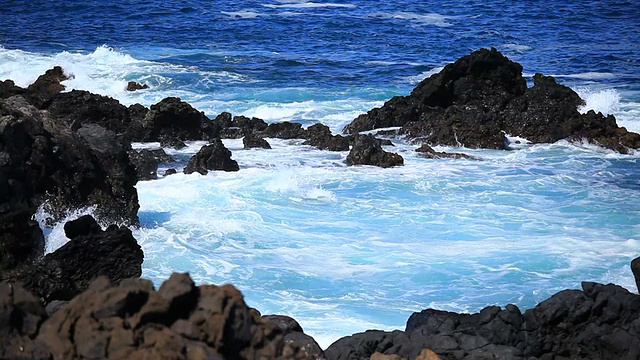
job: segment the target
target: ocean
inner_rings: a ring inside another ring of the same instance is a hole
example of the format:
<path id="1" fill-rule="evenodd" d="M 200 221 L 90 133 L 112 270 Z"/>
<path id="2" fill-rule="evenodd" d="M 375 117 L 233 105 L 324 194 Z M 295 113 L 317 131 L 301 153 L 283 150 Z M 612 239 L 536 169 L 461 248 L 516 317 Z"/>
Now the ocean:
<path id="1" fill-rule="evenodd" d="M 189 272 L 197 283 L 234 284 L 242 291 L 248 304 L 264 313 L 290 314 L 324 348 L 342 336 L 370 329 L 402 329 L 411 312 L 431 308 L 472 313 L 486 306 L 514 303 L 524 311 L 564 288 L 580 288 L 580 281 L 612 282 L 637 292 L 628 263 L 640 253 L 640 152 L 624 156 L 587 143 L 540 144 L 513 151 L 436 147 L 439 151 L 465 152 L 481 160 L 442 159 L 432 161 L 415 155 L 416 146 L 397 138 L 388 150 L 403 155 L 405 166 L 388 169 L 346 166 L 346 152 L 321 151 L 294 140 L 269 139 L 272 150 L 243 150 L 242 140 L 223 140 L 242 170 L 232 173 L 178 174 L 138 183 L 141 227 L 133 230 L 145 253 L 142 275 L 158 285 L 174 271 Z M 239 2 L 102 0 L 44 2 L 4 0 L 0 3 L 0 80 L 12 79 L 23 88 L 56 64 L 74 77 L 64 83 L 68 89 L 82 89 L 116 98 L 125 105 L 139 103 L 148 106 L 175 95 L 212 117 L 222 112 L 261 118 L 268 122 L 295 121 L 307 126 L 321 121 L 337 134 L 354 118 L 396 95 L 407 95 L 418 82 L 458 58 L 482 47 L 494 47 L 522 65 L 528 81 L 538 71 L 574 88 L 586 101 L 584 108 L 615 115 L 619 125 L 640 133 L 640 3 L 632 1 L 513 2 L 507 1 L 337 1 L 264 0 Z M 194 142 L 182 150 L 166 149 L 179 161 L 159 168 L 182 167 L 204 142 Z M 48 252 L 67 242 L 60 225 L 46 229 Z M 128 80 L 148 84 L 150 89 L 134 92 L 124 91 Z M 137 148 L 158 148 L 159 144 L 133 144 Z M 78 209 L 70 219 L 93 209 Z"/>

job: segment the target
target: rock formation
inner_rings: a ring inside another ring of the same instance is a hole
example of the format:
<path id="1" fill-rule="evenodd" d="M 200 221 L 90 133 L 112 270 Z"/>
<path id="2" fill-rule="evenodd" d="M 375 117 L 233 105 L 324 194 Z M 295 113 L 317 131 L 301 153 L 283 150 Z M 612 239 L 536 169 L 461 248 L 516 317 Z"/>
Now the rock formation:
<path id="1" fill-rule="evenodd" d="M 207 174 L 209 170 L 238 171 L 239 167 L 235 160 L 231 159 L 232 153 L 224 145 L 220 139 L 214 139 L 211 144 L 203 147 L 193 156 L 192 156 L 184 170 L 184 174 L 190 174 L 194 172 L 198 172 L 203 175 Z"/>
<path id="2" fill-rule="evenodd" d="M 505 149 L 504 133 L 525 138 L 534 143 L 554 142 L 562 139 L 575 140 L 586 140 L 625 154 L 631 148 L 640 148 L 640 136 L 616 125 L 614 117 L 592 112 L 580 114 L 577 107 L 584 103 L 572 89 L 556 83 L 554 78 L 538 74 L 534 76 L 534 85 L 529 89 L 522 75 L 522 66 L 505 57 L 496 50 L 481 49 L 448 65 L 440 72 L 420 82 L 410 95 L 393 97 L 380 108 L 375 108 L 357 118 L 343 129 L 347 134 L 380 128 L 401 126 L 408 138 L 422 143 L 434 145 L 464 146 L 474 148 Z"/>
<path id="3" fill-rule="evenodd" d="M 419 153 L 424 157 L 432 159 L 446 158 L 463 159 L 474 159 L 470 156 L 462 153 L 456 153 L 438 152 L 428 145 L 425 144 L 415 150 L 415 151 Z"/>
<path id="4" fill-rule="evenodd" d="M 18 285 L 0 284 L 0 358 L 19 358 L 58 359 L 79 358 L 126 359 L 319 359 L 293 342 L 286 341 L 283 330 L 269 321 L 261 319 L 258 313 L 246 305 L 240 292 L 230 285 L 219 286 L 205 285 L 196 287 L 187 274 L 173 274 L 156 292 L 150 281 L 138 279 L 127 279 L 114 286 L 104 277 L 94 281 L 89 288 L 49 317 L 35 297 Z"/>
<path id="5" fill-rule="evenodd" d="M 243 141 L 244 149 L 260 148 L 265 149 L 271 149 L 271 147 L 269 143 L 263 138 L 253 133 L 249 133 L 244 136 Z"/>
<path id="6" fill-rule="evenodd" d="M 319 123 L 308 127 L 304 136 L 309 139 L 302 144 L 314 146 L 322 150 L 337 151 L 348 151 L 350 146 L 348 138 L 340 135 L 332 135 L 332 134 L 328 126 Z"/>
<path id="7" fill-rule="evenodd" d="M 157 179 L 157 168 L 160 163 L 168 163 L 176 161 L 162 149 L 155 149 L 153 150 L 143 149 L 141 150 L 130 150 L 128 153 L 131 162 L 135 168 L 139 180 L 150 180 Z"/>
<path id="8" fill-rule="evenodd" d="M 347 165 L 373 165 L 385 168 L 401 165 L 403 165 L 404 160 L 400 155 L 384 151 L 380 145 L 380 141 L 368 133 L 367 135 L 360 135 L 356 136 L 353 146 L 346 158 Z"/>

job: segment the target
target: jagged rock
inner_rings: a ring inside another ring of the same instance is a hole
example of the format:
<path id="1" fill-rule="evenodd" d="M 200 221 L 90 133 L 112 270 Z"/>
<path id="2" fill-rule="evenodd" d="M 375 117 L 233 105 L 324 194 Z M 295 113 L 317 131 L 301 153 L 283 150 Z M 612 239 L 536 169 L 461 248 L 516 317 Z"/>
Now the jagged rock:
<path id="1" fill-rule="evenodd" d="M 287 343 L 281 330 L 267 321 L 263 321 L 245 304 L 239 291 L 230 285 L 219 286 L 205 285 L 196 287 L 187 274 L 174 274 L 155 292 L 150 281 L 138 279 L 127 279 L 114 286 L 104 276 L 95 280 L 86 291 L 75 298 L 48 318 L 35 298 L 19 286 L 0 283 L 0 336 L 4 339 L 0 343 L 0 358 L 19 358 L 66 359 L 70 358 L 119 359 L 227 359 L 249 360 L 266 359 L 315 359 L 293 344 Z"/>
<path id="2" fill-rule="evenodd" d="M 165 139 L 160 142 L 161 147 L 168 147 L 176 149 L 181 149 L 186 147 L 187 146 L 183 141 L 176 139 Z"/>
<path id="3" fill-rule="evenodd" d="M 0 99 L 2 99 L 10 97 L 16 95 L 24 95 L 26 91 L 26 89 L 20 87 L 15 85 L 15 82 L 9 79 L 4 81 L 0 81 Z"/>
<path id="4" fill-rule="evenodd" d="M 0 100 L 0 152 L 2 161 L 0 172 L 10 186 L 11 202 L 29 208 L 35 213 L 35 208 L 43 204 L 54 222 L 64 217 L 68 210 L 91 206 L 96 206 L 95 214 L 105 221 L 122 222 L 134 225 L 138 223 L 137 211 L 138 205 L 135 170 L 130 164 L 125 145 L 118 140 L 112 132 L 93 124 L 86 124 L 79 127 L 77 133 L 66 126 L 51 119 L 47 112 L 41 111 L 30 105 L 20 95 Z"/>
<path id="5" fill-rule="evenodd" d="M 65 86 L 61 84 L 61 82 L 70 78 L 65 74 L 60 66 L 55 66 L 55 67 L 46 71 L 45 74 L 39 76 L 35 82 L 28 86 L 27 91 L 27 98 L 31 104 L 40 109 L 45 108 L 54 97 L 56 95 L 65 89 Z"/>
<path id="6" fill-rule="evenodd" d="M 512 360 L 539 359 L 637 359 L 640 355 L 640 297 L 618 286 L 582 282 L 583 290 L 563 290 L 523 314 L 515 305 L 507 305 L 505 309 L 492 305 L 474 314 L 460 314 L 430 309 L 410 315 L 405 331 L 392 332 L 372 331 L 357 334 L 338 340 L 325 351 L 328 359 L 360 359 L 367 358 L 377 351 L 387 355 L 394 354 L 410 359 L 416 358 L 422 349 L 430 348 L 443 359 L 508 359 Z"/>
<path id="7" fill-rule="evenodd" d="M 174 162 L 175 160 L 162 149 L 156 149 L 152 150 L 146 149 L 140 150 L 132 150 L 128 152 L 130 160 L 135 168 L 139 180 L 152 180 L 157 178 L 157 169 L 159 163 L 163 163 Z"/>
<path id="8" fill-rule="evenodd" d="M 65 230 L 70 241 L 52 253 L 48 254 L 32 265 L 20 268 L 15 271 L 3 274 L 3 278 L 12 282 L 20 281 L 30 291 L 43 298 L 47 302 L 55 300 L 70 300 L 75 296 L 86 289 L 91 281 L 100 276 L 106 276 L 112 281 L 119 281 L 126 278 L 141 276 L 141 265 L 143 261 L 143 252 L 128 228 L 111 225 L 106 230 L 102 231 L 92 218 L 83 217 L 65 225 Z"/>
<path id="9" fill-rule="evenodd" d="M 21 264 L 30 263 L 43 255 L 45 243 L 43 234 L 37 222 L 32 219 L 33 214 L 31 208 L 21 207 L 10 208 L 0 211 L 0 271 L 14 268 Z"/>
<path id="10" fill-rule="evenodd" d="M 194 140 L 211 140 L 219 136 L 220 131 L 219 127 L 205 116 L 204 113 L 197 110 L 187 103 L 176 97 L 168 97 L 156 104 L 151 106 L 149 110 L 140 124 L 142 132 L 140 141 L 168 141 L 179 140 L 183 141 Z"/>
<path id="11" fill-rule="evenodd" d="M 427 158 L 433 159 L 446 158 L 452 158 L 457 159 L 461 158 L 466 159 L 474 159 L 470 156 L 462 153 L 457 153 L 437 152 L 432 148 L 428 145 L 424 144 L 414 151 L 421 153 L 421 155 Z"/>
<path id="12" fill-rule="evenodd" d="M 184 170 L 184 174 L 190 174 L 194 172 L 198 172 L 203 175 L 207 174 L 209 169 L 210 170 L 238 171 L 239 169 L 237 162 L 231 158 L 232 154 L 224 145 L 220 139 L 214 139 L 211 144 L 203 147 L 193 156 L 190 159 Z"/>
<path id="13" fill-rule="evenodd" d="M 340 135 L 332 135 L 332 134 L 328 126 L 319 123 L 308 127 L 306 131 L 307 132 L 306 137 L 309 139 L 302 144 L 314 146 L 322 150 L 337 151 L 348 151 L 350 146 L 349 139 Z"/>
<path id="14" fill-rule="evenodd" d="M 167 169 L 164 174 L 165 177 L 171 175 L 176 174 L 177 172 L 177 170 L 173 168 L 169 168 L 171 169 Z"/>
<path id="15" fill-rule="evenodd" d="M 640 291 L 640 257 L 639 257 L 632 260 L 631 265 L 631 269 L 635 279 L 636 285 L 639 293 Z"/>
<path id="16" fill-rule="evenodd" d="M 134 81 L 129 81 L 126 88 L 127 91 L 135 91 L 144 89 L 148 89 L 150 87 L 146 84 L 141 84 Z"/>
<path id="17" fill-rule="evenodd" d="M 347 165 L 373 165 L 385 168 L 396 166 L 403 165 L 403 158 L 397 154 L 384 151 L 381 146 L 379 141 L 371 135 L 357 135 L 355 139 L 353 146 L 346 158 Z"/>
<path id="18" fill-rule="evenodd" d="M 285 343 L 290 344 L 299 349 L 303 353 L 305 354 L 305 358 L 312 359 L 322 360 L 326 359 L 323 351 L 314 339 L 310 336 L 304 333 L 302 328 L 296 320 L 290 317 L 283 315 L 265 315 L 261 318 L 275 325 L 283 332 Z"/>
<path id="19" fill-rule="evenodd" d="M 554 142 L 563 139 L 575 141 L 586 140 L 625 154 L 628 148 L 640 148 L 640 136 L 617 126 L 613 117 L 594 113 L 580 114 L 577 107 L 584 103 L 574 91 L 567 87 L 556 83 L 555 79 L 537 73 L 534 77 L 534 87 L 527 88 L 521 66 L 505 57 L 496 50 L 481 49 L 448 65 L 440 72 L 424 80 L 407 96 L 397 96 L 389 100 L 380 108 L 375 108 L 357 118 L 343 130 L 349 134 L 379 128 L 402 126 L 402 132 L 410 139 L 424 143 L 477 148 L 505 149 L 504 133 L 525 138 L 534 143 Z"/>
<path id="20" fill-rule="evenodd" d="M 256 135 L 252 133 L 250 133 L 244 136 L 243 141 L 244 149 L 258 148 L 267 149 L 271 149 L 271 147 L 269 143 L 263 138 Z"/>
<path id="21" fill-rule="evenodd" d="M 267 128 L 259 132 L 261 136 L 270 138 L 289 139 L 301 139 L 306 137 L 306 131 L 302 128 L 302 124 L 298 123 L 294 123 L 285 121 L 280 123 L 273 123 L 269 124 Z"/>

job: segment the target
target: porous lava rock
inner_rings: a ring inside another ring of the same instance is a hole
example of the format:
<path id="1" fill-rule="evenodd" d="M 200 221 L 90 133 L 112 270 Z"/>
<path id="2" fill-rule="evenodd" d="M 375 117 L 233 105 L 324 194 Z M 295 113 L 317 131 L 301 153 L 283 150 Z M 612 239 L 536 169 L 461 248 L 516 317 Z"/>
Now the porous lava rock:
<path id="1" fill-rule="evenodd" d="M 206 117 L 204 113 L 195 109 L 189 104 L 176 97 L 169 97 L 164 99 L 155 105 L 151 105 L 149 110 L 141 121 L 141 133 L 140 140 L 145 142 L 179 140 L 183 141 L 196 140 L 205 140 L 209 141 L 219 136 L 220 129 L 216 124 Z"/>
<path id="2" fill-rule="evenodd" d="M 347 165 L 372 165 L 387 168 L 395 166 L 403 165 L 404 161 L 400 155 L 384 151 L 380 145 L 380 141 L 370 134 L 356 136 L 352 147 L 346 158 Z"/>
<path id="3" fill-rule="evenodd" d="M 243 143 L 244 149 L 260 148 L 263 149 L 271 149 L 271 145 L 263 138 L 253 133 L 249 133 L 243 137 Z"/>
<path id="4" fill-rule="evenodd" d="M 38 300 L 18 285 L 0 284 L 0 334 L 4 340 L 0 342 L 0 358 L 70 359 L 75 358 L 114 359 L 216 359 L 256 360 L 261 359 L 318 359 L 293 343 L 287 342 L 281 329 L 258 315 L 256 311 L 245 304 L 241 293 L 231 285 L 218 286 L 210 285 L 195 286 L 187 274 L 174 274 L 155 291 L 150 281 L 139 279 L 126 279 L 113 286 L 105 277 L 97 278 L 86 291 L 76 297 L 48 318 Z"/>
<path id="5" fill-rule="evenodd" d="M 324 351 L 329 360 L 369 358 L 373 353 L 394 354 L 412 360 L 425 348 L 430 348 L 443 359 L 508 359 L 512 360 L 555 359 L 634 359 L 640 357 L 640 297 L 614 284 L 605 285 L 583 281 L 581 290 L 563 290 L 522 314 L 515 305 L 507 305 L 504 309 L 497 306 L 489 306 L 475 314 L 460 314 L 430 309 L 415 313 L 408 319 L 405 331 L 368 331 L 340 339 Z"/>
<path id="6" fill-rule="evenodd" d="M 470 156 L 462 153 L 456 153 L 438 152 L 428 145 L 424 144 L 415 150 L 416 152 L 420 153 L 421 156 L 432 159 L 448 158 L 461 159 L 474 159 Z"/>
<path id="7" fill-rule="evenodd" d="M 214 139 L 210 144 L 203 147 L 194 155 L 190 159 L 184 170 L 184 174 L 190 174 L 194 172 L 198 172 L 203 175 L 207 174 L 209 170 L 238 171 L 239 167 L 236 161 L 231 158 L 232 154 L 231 151 L 226 148 L 220 139 Z"/>
<path id="8" fill-rule="evenodd" d="M 127 91 L 135 91 L 144 89 L 148 89 L 150 87 L 146 84 L 141 84 L 134 81 L 129 81 L 126 88 Z"/>
<path id="9" fill-rule="evenodd" d="M 59 66 L 55 66 L 55 67 L 46 71 L 45 74 L 39 76 L 37 80 L 26 88 L 26 94 L 27 98 L 31 104 L 40 109 L 45 108 L 52 99 L 59 93 L 65 89 L 65 86 L 61 84 L 61 82 L 70 78 L 64 74 L 63 69 Z"/>
<path id="10" fill-rule="evenodd" d="M 417 142 L 433 145 L 463 146 L 473 148 L 506 149 L 505 134 L 526 138 L 533 143 L 546 143 L 566 139 L 572 141 L 585 140 L 622 153 L 640 147 L 640 135 L 617 126 L 614 117 L 592 112 L 582 114 L 577 110 L 585 103 L 573 90 L 557 83 L 553 77 L 535 74 L 532 87 L 528 88 L 522 73 L 522 66 L 510 60 L 493 48 L 478 50 L 448 65 L 441 71 L 420 82 L 409 96 L 395 96 L 379 108 L 375 108 L 357 118 L 344 128 L 344 132 L 354 134 L 362 131 L 390 127 L 402 127 L 401 132 Z"/>
<path id="11" fill-rule="evenodd" d="M 139 180 L 150 180 L 157 179 L 157 168 L 160 163 L 168 163 L 176 161 L 161 148 L 159 149 L 152 149 L 130 150 L 128 153 L 131 162 L 135 168 Z"/>

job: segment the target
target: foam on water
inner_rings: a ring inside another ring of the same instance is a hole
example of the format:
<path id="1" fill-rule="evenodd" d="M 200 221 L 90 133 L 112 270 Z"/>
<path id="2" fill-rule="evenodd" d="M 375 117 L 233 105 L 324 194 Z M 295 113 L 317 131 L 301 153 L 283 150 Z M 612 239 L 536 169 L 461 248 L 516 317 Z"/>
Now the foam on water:
<path id="1" fill-rule="evenodd" d="M 527 309 L 562 288 L 578 288 L 580 281 L 616 282 L 632 288 L 627 264 L 638 252 L 640 225 L 636 198 L 640 185 L 632 176 L 638 165 L 638 157 L 606 153 L 591 145 L 577 147 L 567 143 L 536 145 L 510 152 L 437 147 L 437 150 L 466 152 L 482 160 L 424 160 L 412 150 L 416 147 L 400 142 L 389 148 L 405 157 L 405 166 L 397 168 L 346 167 L 346 152 L 334 153 L 300 145 L 300 140 L 269 139 L 273 150 L 243 150 L 241 140 L 224 140 L 242 169 L 236 173 L 213 172 L 206 176 L 177 174 L 159 180 L 139 183 L 141 228 L 134 232 L 145 252 L 144 274 L 158 283 L 172 271 L 189 271 L 197 282 L 234 284 L 244 292 L 248 303 L 266 313 L 284 313 L 292 316 L 325 347 L 341 336 L 371 328 L 384 329 L 402 328 L 410 313 L 429 307 L 457 311 L 476 311 L 487 305 L 513 303 Z M 177 154 L 186 157 L 198 149 L 193 145 Z"/>

